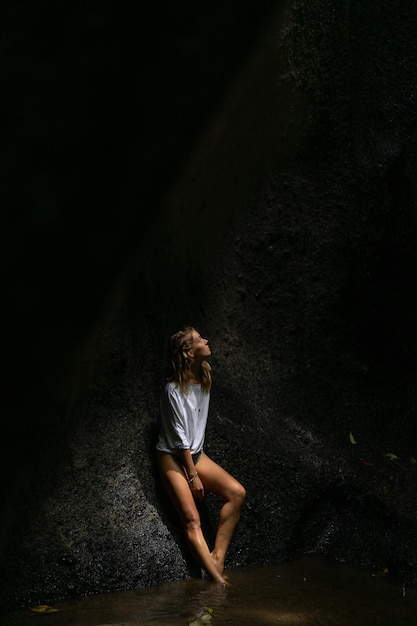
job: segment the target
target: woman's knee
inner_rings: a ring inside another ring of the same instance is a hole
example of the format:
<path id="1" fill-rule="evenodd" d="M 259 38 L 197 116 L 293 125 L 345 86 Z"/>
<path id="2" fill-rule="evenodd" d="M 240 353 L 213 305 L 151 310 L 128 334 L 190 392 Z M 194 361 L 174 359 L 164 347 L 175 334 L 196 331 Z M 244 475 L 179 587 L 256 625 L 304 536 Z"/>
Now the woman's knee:
<path id="1" fill-rule="evenodd" d="M 193 531 L 198 530 L 201 526 L 200 516 L 199 516 L 198 512 L 189 511 L 186 515 L 183 516 L 183 522 L 184 526 L 187 531 Z"/>
<path id="2" fill-rule="evenodd" d="M 233 493 L 232 498 L 235 503 L 240 507 L 243 506 L 246 496 L 246 489 L 241 484 L 237 482 L 233 489 Z"/>

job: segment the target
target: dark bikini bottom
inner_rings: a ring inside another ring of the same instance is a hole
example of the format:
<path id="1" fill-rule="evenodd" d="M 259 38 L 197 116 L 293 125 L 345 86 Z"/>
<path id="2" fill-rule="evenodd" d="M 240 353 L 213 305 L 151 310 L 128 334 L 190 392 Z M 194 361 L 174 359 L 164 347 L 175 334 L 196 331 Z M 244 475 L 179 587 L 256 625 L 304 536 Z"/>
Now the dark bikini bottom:
<path id="1" fill-rule="evenodd" d="M 192 460 L 193 458 L 194 465 L 198 465 L 197 464 L 200 458 L 203 451 L 204 450 L 201 450 L 195 454 L 192 455 Z"/>
<path id="2" fill-rule="evenodd" d="M 195 466 L 196 465 L 197 465 L 203 451 L 204 450 L 200 450 L 200 451 L 194 454 L 192 454 L 192 458 Z M 174 456 L 181 461 L 181 457 L 177 454 L 174 453 L 173 456 Z"/>

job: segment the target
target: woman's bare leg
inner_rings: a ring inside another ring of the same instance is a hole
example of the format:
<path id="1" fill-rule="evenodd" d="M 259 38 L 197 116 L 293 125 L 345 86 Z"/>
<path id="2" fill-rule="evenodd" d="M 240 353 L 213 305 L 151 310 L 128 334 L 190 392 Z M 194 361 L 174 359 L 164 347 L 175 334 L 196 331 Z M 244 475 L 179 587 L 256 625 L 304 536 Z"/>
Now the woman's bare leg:
<path id="1" fill-rule="evenodd" d="M 158 453 L 158 462 L 161 478 L 165 488 L 180 516 L 186 533 L 187 540 L 195 556 L 202 566 L 213 579 L 217 583 L 225 584 L 225 580 L 222 573 L 214 561 L 202 532 L 199 513 L 182 468 L 171 454 Z"/>
<path id="2" fill-rule="evenodd" d="M 214 547 L 212 553 L 212 557 L 220 574 L 223 575 L 227 550 L 240 516 L 241 509 L 245 500 L 246 492 L 243 486 L 232 476 L 212 460 L 203 452 L 198 463 L 198 472 L 204 486 L 205 490 L 213 493 L 222 497 L 225 501 L 220 512 L 219 520 Z"/>

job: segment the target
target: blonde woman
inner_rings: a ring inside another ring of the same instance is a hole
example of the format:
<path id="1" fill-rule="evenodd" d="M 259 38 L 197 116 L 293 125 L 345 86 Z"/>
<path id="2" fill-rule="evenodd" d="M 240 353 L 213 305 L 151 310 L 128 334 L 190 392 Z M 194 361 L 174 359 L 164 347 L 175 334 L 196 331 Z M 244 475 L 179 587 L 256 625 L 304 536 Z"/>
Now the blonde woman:
<path id="1" fill-rule="evenodd" d="M 246 494 L 244 487 L 232 476 L 207 456 L 203 449 L 210 400 L 211 376 L 210 366 L 206 359 L 212 354 L 208 343 L 194 327 L 185 327 L 170 338 L 168 354 L 169 378 L 163 389 L 160 402 L 161 424 L 157 449 L 158 466 L 163 484 L 179 514 L 191 549 L 201 565 L 216 583 L 226 584 L 224 573 L 226 553 L 235 529 Z M 203 535 L 196 501 L 201 501 L 208 492 L 221 496 L 224 501 L 220 514 L 214 546 L 211 552 Z"/>

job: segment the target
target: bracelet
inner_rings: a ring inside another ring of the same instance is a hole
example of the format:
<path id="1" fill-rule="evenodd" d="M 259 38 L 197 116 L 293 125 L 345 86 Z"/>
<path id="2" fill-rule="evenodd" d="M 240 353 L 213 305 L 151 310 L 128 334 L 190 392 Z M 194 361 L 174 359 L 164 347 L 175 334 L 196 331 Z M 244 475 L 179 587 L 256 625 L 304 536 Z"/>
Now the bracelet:
<path id="1" fill-rule="evenodd" d="M 194 475 L 187 481 L 189 485 L 192 483 L 197 476 L 198 474 L 197 470 Z"/>

